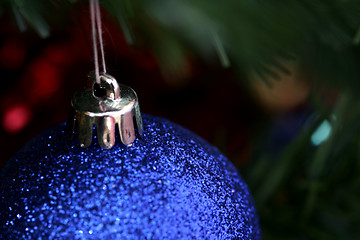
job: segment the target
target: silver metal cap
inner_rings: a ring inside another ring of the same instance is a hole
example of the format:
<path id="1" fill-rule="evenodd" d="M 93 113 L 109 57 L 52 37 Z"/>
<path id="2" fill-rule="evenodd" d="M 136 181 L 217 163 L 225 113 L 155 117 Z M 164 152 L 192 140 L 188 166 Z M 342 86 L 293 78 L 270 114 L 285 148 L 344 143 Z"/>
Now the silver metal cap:
<path id="1" fill-rule="evenodd" d="M 77 132 L 78 137 L 81 147 L 85 148 L 91 145 L 94 125 L 97 129 L 97 136 L 99 144 L 102 148 L 109 149 L 115 145 L 116 123 L 119 130 L 121 142 L 130 147 L 136 138 L 135 131 L 135 124 L 137 127 L 139 135 L 142 135 L 143 129 L 142 120 L 137 96 L 134 90 L 129 87 L 118 84 L 115 78 L 110 75 L 103 73 L 100 74 L 100 84 L 96 83 L 94 74 L 90 72 L 89 77 L 91 81 L 91 87 L 79 91 L 74 94 L 71 103 L 71 112 L 67 121 L 68 137 L 72 138 L 74 131 Z"/>

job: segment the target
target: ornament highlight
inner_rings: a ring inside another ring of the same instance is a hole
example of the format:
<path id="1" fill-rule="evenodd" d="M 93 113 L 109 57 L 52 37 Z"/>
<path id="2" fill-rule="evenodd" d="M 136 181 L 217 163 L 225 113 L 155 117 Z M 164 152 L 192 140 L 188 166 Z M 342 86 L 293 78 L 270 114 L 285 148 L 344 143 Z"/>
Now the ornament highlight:
<path id="1" fill-rule="evenodd" d="M 25 145 L 0 171 L 0 239 L 188 239 L 235 239 L 246 240 L 260 239 L 260 232 L 258 220 L 253 202 L 247 186 L 233 165 L 217 149 L 189 131 L 173 123 L 161 118 L 144 115 L 144 130 L 143 137 L 135 139 L 132 147 L 127 147 L 117 142 L 111 150 L 101 149 L 96 141 L 86 149 L 79 147 L 75 139 L 70 142 L 66 141 L 66 128 L 64 122 L 46 131 Z"/>

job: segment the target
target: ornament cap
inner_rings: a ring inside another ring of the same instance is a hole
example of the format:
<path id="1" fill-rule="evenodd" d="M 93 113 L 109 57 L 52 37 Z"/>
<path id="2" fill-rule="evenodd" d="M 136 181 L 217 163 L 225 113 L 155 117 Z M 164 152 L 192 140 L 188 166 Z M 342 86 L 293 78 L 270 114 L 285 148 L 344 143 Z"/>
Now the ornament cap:
<path id="1" fill-rule="evenodd" d="M 94 125 L 97 129 L 97 136 L 99 144 L 102 148 L 109 149 L 115 145 L 115 139 L 116 125 L 118 126 L 121 142 L 127 146 L 131 146 L 136 137 L 135 132 L 135 126 L 137 127 L 139 135 L 142 135 L 143 129 L 142 120 L 137 96 L 134 90 L 129 87 L 123 85 L 119 85 L 116 79 L 110 75 L 105 73 L 100 73 L 100 84 L 96 83 L 94 74 L 92 71 L 89 75 L 90 83 L 88 87 L 75 93 L 71 102 L 71 111 L 67 123 L 69 139 L 73 137 L 74 131 L 77 132 L 78 137 L 81 147 L 85 148 L 91 145 Z"/>

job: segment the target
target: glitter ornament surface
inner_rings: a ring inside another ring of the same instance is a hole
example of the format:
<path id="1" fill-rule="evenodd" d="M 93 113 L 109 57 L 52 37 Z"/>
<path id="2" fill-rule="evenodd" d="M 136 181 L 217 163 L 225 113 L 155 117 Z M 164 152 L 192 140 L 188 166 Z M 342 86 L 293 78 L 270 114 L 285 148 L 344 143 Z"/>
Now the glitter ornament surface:
<path id="1" fill-rule="evenodd" d="M 95 141 L 89 148 L 81 149 L 76 142 L 66 142 L 65 124 L 62 123 L 46 131 L 25 145 L 0 171 L 0 239 L 238 239 L 242 240 L 260 239 L 258 220 L 251 196 L 246 185 L 234 167 L 217 149 L 187 130 L 164 119 L 144 115 L 144 136 L 136 139 L 132 147 L 127 147 L 117 142 L 111 150 L 101 149 Z"/>

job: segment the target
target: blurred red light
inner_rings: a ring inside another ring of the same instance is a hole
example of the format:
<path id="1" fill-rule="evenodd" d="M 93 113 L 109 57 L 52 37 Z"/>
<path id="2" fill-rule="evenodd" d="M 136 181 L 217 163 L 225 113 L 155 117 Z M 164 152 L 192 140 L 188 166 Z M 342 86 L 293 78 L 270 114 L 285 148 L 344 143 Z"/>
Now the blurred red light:
<path id="1" fill-rule="evenodd" d="M 48 46 L 45 51 L 45 58 L 52 63 L 55 64 L 61 65 L 72 60 L 68 54 L 68 50 L 67 46 L 57 45 L 53 45 L 55 46 Z"/>
<path id="2" fill-rule="evenodd" d="M 60 87 L 61 83 L 61 79 L 60 72 L 57 66 L 53 64 L 46 59 L 41 58 L 36 61 L 34 61 L 31 67 L 32 79 L 31 99 L 36 102 L 40 100 L 45 100 L 52 96 Z"/>
<path id="3" fill-rule="evenodd" d="M 22 104 L 17 104 L 19 105 L 14 105 L 8 108 L 3 116 L 2 123 L 4 130 L 9 133 L 12 134 L 18 133 L 20 131 L 28 124 L 30 120 L 32 115 L 30 110 L 26 105 Z"/>

